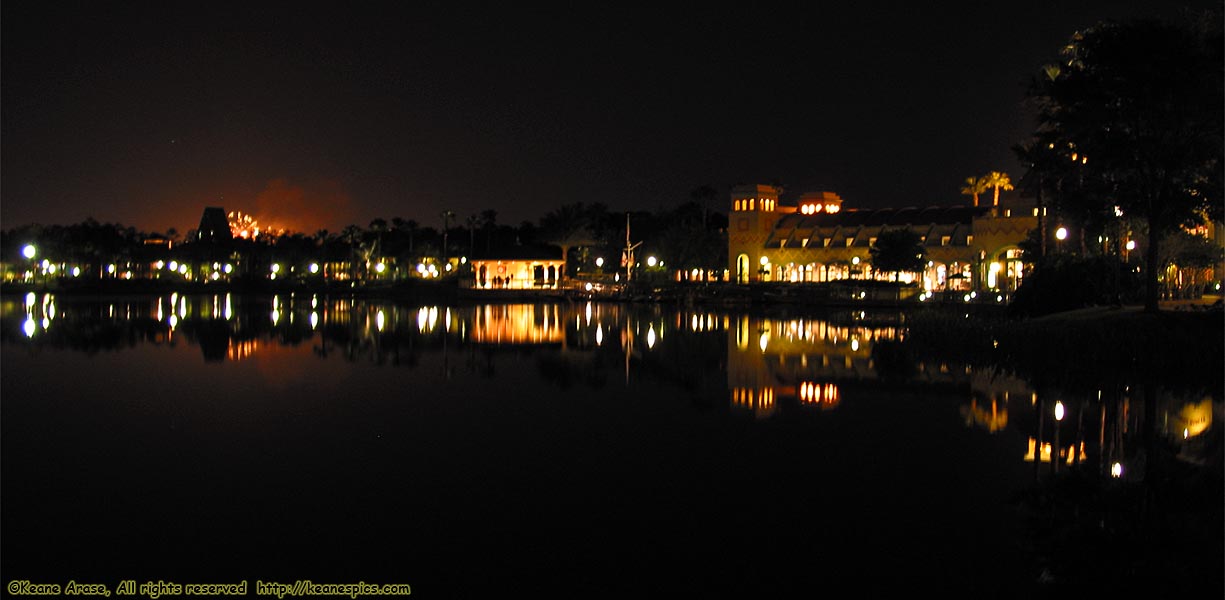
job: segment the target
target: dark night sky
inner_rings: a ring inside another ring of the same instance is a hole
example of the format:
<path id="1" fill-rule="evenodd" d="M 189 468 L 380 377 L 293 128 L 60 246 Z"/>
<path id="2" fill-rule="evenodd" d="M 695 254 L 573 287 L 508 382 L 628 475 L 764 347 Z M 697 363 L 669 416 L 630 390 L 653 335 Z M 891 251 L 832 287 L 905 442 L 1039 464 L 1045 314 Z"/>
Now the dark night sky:
<path id="1" fill-rule="evenodd" d="M 605 203 L 611 210 L 667 209 L 689 199 L 690 191 L 705 183 L 725 198 L 731 184 L 782 182 L 791 201 L 803 191 L 834 190 L 853 208 L 965 203 L 958 191 L 963 178 L 993 170 L 1022 174 L 1010 149 L 1033 129 L 1023 103 L 1026 82 L 1076 30 L 1102 19 L 1148 14 L 1181 19 L 1181 3 L 1101 1 L 806 3 L 803 9 L 718 9 L 690 2 L 687 10 L 609 3 L 500 8 L 411 2 L 293 3 L 64 2 L 5 0 L 1 6 L 0 227 L 78 222 L 88 217 L 154 231 L 193 229 L 205 205 L 249 212 L 265 223 L 310 232 L 396 216 L 437 227 L 444 207 L 463 218 L 486 209 L 498 210 L 499 223 L 515 225 L 570 202 Z M 1200 10 L 1220 1 L 1192 2 Z"/>

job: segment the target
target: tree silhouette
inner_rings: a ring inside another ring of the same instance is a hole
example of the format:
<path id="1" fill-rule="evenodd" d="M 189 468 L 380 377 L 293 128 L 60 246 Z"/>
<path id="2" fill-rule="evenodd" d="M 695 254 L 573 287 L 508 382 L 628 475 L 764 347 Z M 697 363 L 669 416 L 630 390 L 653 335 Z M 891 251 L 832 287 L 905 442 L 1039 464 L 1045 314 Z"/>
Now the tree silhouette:
<path id="1" fill-rule="evenodd" d="M 926 264 L 925 253 L 920 235 L 908 228 L 900 228 L 881 231 L 877 237 L 876 242 L 870 249 L 872 265 L 875 270 L 893 274 L 896 281 L 899 272 L 917 272 L 922 271 Z"/>
<path id="2" fill-rule="evenodd" d="M 1222 218 L 1222 174 L 1225 150 L 1222 116 L 1225 92 L 1223 83 L 1221 18 L 1220 13 L 1196 26 L 1181 26 L 1153 20 L 1102 23 L 1074 35 L 1058 56 L 1058 64 L 1043 68 L 1042 75 L 1033 79 L 1028 95 L 1039 111 L 1034 137 L 1065 156 L 1068 164 L 1079 164 L 1079 177 L 1088 187 L 1110 190 L 1113 200 L 1125 215 L 1143 220 L 1147 226 L 1145 311 L 1159 311 L 1161 243 L 1163 235 L 1187 224 Z"/>

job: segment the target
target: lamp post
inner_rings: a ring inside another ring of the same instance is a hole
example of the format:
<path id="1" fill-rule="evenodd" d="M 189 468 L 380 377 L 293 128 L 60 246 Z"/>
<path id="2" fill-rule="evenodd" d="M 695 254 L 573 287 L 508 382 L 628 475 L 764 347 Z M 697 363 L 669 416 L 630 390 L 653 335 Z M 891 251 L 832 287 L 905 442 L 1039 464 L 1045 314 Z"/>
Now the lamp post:
<path id="1" fill-rule="evenodd" d="M 1060 226 L 1055 233 L 1057 240 L 1057 251 L 1062 253 L 1062 243 L 1067 237 L 1068 233 L 1066 227 Z"/>
<path id="2" fill-rule="evenodd" d="M 450 210 L 445 210 L 440 213 L 443 224 L 443 238 L 441 258 L 445 264 L 448 260 L 448 232 L 450 220 L 455 217 L 455 213 Z"/>
<path id="3" fill-rule="evenodd" d="M 22 255 L 30 262 L 29 266 L 31 275 L 31 280 L 32 282 L 36 280 L 34 268 L 35 268 L 33 260 L 37 254 L 37 248 L 32 244 L 27 244 L 22 249 Z"/>

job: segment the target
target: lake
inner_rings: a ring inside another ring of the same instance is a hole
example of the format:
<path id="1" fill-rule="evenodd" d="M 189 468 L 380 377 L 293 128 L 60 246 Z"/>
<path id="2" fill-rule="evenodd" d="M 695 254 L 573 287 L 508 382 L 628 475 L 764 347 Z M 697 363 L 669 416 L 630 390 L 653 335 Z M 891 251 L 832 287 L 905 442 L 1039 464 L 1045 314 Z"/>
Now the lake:
<path id="1" fill-rule="evenodd" d="M 1095 398 L 1033 390 L 1025 380 L 999 370 L 897 352 L 907 338 L 907 314 L 894 312 L 690 308 L 670 305 L 572 302 L 507 304 L 420 305 L 307 294 L 247 297 L 232 295 L 81 297 L 32 294 L 2 298 L 2 391 L 3 553 L 5 582 L 169 582 L 406 583 L 419 597 L 450 598 L 516 593 L 578 597 L 829 594 L 928 590 L 963 597 L 1033 597 L 1042 587 L 1044 564 L 1018 498 L 1024 490 L 1064 469 L 1126 479 L 1142 411 L 1134 390 L 1108 390 Z M 1219 429 L 1220 396 L 1166 394 L 1153 406 L 1157 434 L 1189 445 Z"/>

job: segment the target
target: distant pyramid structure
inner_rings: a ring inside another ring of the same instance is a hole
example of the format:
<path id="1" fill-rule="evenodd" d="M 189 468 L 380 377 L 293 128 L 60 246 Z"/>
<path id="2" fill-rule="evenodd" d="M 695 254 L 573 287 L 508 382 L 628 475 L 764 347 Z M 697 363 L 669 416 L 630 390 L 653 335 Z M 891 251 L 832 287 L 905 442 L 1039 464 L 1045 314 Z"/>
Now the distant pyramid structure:
<path id="1" fill-rule="evenodd" d="M 226 242 L 232 240 L 232 235 L 226 213 L 222 207 L 205 207 L 197 231 L 197 241 L 208 242 Z"/>

